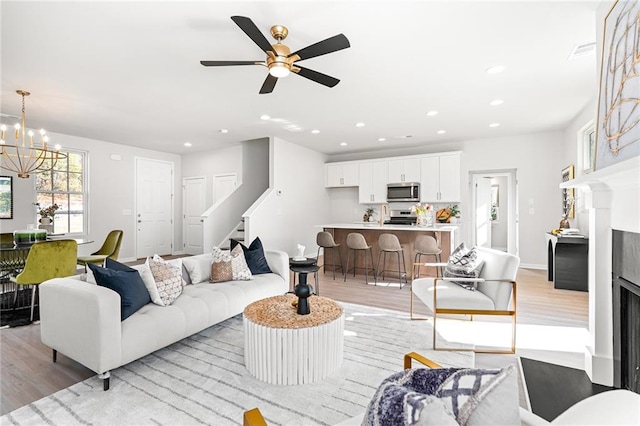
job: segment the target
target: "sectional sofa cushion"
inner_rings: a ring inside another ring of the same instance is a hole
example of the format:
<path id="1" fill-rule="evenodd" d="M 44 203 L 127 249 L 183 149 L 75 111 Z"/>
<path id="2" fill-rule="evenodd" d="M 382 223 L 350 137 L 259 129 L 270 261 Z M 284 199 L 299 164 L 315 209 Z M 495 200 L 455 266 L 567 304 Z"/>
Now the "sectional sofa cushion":
<path id="1" fill-rule="evenodd" d="M 121 322 L 136 312 L 145 305 L 151 302 L 150 296 L 140 275 L 137 270 L 118 263 L 117 269 L 108 269 L 89 263 L 87 265 L 92 271 L 98 285 L 108 288 L 116 292 L 120 295 L 121 312 Z"/>

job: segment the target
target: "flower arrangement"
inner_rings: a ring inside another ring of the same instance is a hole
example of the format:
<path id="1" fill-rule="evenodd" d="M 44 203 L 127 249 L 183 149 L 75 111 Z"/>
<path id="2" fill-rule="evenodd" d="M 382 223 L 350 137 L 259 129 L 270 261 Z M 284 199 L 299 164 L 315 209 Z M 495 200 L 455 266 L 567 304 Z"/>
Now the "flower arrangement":
<path id="1" fill-rule="evenodd" d="M 460 212 L 459 207 L 457 204 L 452 204 L 448 206 L 448 208 L 451 212 L 451 216 L 458 217 L 460 216 Z"/>
<path id="2" fill-rule="evenodd" d="M 50 206 L 39 210 L 38 212 L 42 219 L 43 218 L 52 218 L 55 216 L 55 212 L 60 208 L 57 204 L 54 204 Z"/>
<path id="3" fill-rule="evenodd" d="M 433 206 L 426 203 L 424 204 L 423 204 L 418 203 L 411 207 L 411 211 L 416 213 L 418 215 L 424 215 L 429 211 L 433 210 Z"/>
<path id="4" fill-rule="evenodd" d="M 373 217 L 374 211 L 374 209 L 370 207 L 369 207 L 365 209 L 365 213 L 363 215 L 363 222 L 370 222 L 372 217 Z"/>

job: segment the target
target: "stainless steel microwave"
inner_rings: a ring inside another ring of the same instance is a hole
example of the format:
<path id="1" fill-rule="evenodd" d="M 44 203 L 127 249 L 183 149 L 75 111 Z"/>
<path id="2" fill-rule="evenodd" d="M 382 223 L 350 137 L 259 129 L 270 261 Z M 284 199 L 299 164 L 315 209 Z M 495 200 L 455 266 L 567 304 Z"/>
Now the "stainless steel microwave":
<path id="1" fill-rule="evenodd" d="M 402 182 L 400 183 L 392 183 L 387 185 L 387 202 L 419 202 L 420 198 L 420 184 L 417 182 Z"/>

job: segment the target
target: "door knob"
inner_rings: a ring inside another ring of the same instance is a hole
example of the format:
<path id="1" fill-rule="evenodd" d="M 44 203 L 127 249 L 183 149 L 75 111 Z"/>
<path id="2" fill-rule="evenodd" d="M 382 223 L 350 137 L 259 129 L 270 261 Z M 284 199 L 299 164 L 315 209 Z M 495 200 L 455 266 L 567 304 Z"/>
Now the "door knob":
<path id="1" fill-rule="evenodd" d="M 136 222 L 141 223 L 142 223 L 142 220 L 139 220 Z"/>

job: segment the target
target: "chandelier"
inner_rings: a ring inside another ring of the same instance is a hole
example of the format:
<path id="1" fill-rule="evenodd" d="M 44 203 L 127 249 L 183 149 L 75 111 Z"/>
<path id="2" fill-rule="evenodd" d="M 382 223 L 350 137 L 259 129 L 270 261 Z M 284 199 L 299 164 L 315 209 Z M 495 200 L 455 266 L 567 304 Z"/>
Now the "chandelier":
<path id="1" fill-rule="evenodd" d="M 17 94 L 22 96 L 22 106 L 21 123 L 16 123 L 14 127 L 15 131 L 15 144 L 7 144 L 6 139 L 7 126 L 4 124 L 0 125 L 1 135 L 0 142 L 1 156 L 0 167 L 16 173 L 19 178 L 29 178 L 29 173 L 35 173 L 49 171 L 53 169 L 59 159 L 65 159 L 67 155 L 59 152 L 61 146 L 57 145 L 52 149 L 48 148 L 48 137 L 42 128 L 39 132 L 41 140 L 40 145 L 36 145 L 33 140 L 34 134 L 33 130 L 27 130 L 25 120 L 25 96 L 29 96 L 30 92 L 22 90 L 16 90 Z"/>

